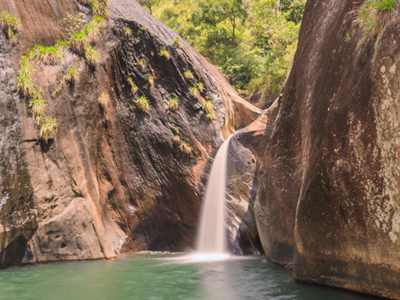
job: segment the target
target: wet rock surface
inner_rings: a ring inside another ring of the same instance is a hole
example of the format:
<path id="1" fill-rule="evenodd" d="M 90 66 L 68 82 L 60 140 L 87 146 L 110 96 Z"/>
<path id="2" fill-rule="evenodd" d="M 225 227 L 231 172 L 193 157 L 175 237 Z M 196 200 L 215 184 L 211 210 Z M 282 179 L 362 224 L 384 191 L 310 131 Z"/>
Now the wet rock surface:
<path id="1" fill-rule="evenodd" d="M 0 10 L 6 10 L 20 18 L 23 26 L 18 35 L 17 47 L 10 47 L 2 34 L 0 41 L 0 101 L 4 109 L 0 110 L 1 150 L 0 164 L 1 184 L 0 217 L 0 268 L 27 263 L 68 260 L 111 258 L 122 252 L 141 250 L 162 250 L 179 251 L 194 246 L 199 210 L 204 187 L 205 166 L 222 141 L 233 129 L 243 127 L 257 118 L 261 110 L 244 101 L 214 69 L 208 62 L 182 40 L 180 47 L 173 47 L 173 40 L 179 37 L 161 22 L 150 16 L 134 1 L 110 0 L 111 19 L 94 48 L 101 53 L 101 63 L 95 67 L 88 67 L 80 56 L 66 49 L 62 62 L 52 67 L 32 61 L 36 71 L 33 81 L 41 90 L 47 101 L 47 115 L 57 118 L 59 125 L 57 132 L 47 143 L 38 139 L 38 128 L 32 118 L 27 99 L 20 98 L 15 91 L 16 75 L 21 54 L 34 44 L 53 45 L 64 33 L 51 23 L 65 17 L 65 12 L 89 14 L 89 10 L 75 1 L 8 0 L 0 4 Z M 81 77 L 76 83 L 64 86 L 59 94 L 52 95 L 72 63 L 76 65 Z M 151 101 L 149 113 L 141 112 L 135 103 L 135 97 L 145 95 Z M 207 99 L 213 100 L 217 120 L 209 121 L 202 107 Z M 174 138 L 177 134 L 192 147 L 192 153 L 183 153 Z M 198 98 L 191 96 L 188 89 L 199 82 L 204 83 L 204 90 Z M 168 109 L 168 102 L 174 95 L 180 102 L 178 112 Z M 97 102 L 101 92 L 110 94 L 110 102 L 103 106 Z M 127 77 L 132 78 L 139 88 L 136 96 L 132 92 Z M 37 19 L 41 12 L 45 15 L 43 23 L 31 25 L 32 19 Z M 186 79 L 183 73 L 189 69 L 194 73 L 194 79 Z M 160 55 L 161 49 L 167 49 L 171 55 L 170 60 Z M 132 29 L 132 36 L 123 35 L 125 26 Z M 148 77 L 153 77 L 154 85 L 150 84 Z"/>
<path id="2" fill-rule="evenodd" d="M 293 67 L 284 92 L 275 126 L 266 149 L 260 171 L 255 213 L 261 241 L 267 258 L 282 265 L 292 265 L 294 278 L 298 280 L 329 285 L 392 298 L 400 299 L 398 278 L 400 269 L 399 234 L 399 119 L 399 39 L 398 30 L 400 16 L 397 11 L 377 35 L 373 36 L 354 26 L 354 12 L 361 3 L 350 1 L 319 1 L 309 0 L 306 6 L 298 47 Z"/>

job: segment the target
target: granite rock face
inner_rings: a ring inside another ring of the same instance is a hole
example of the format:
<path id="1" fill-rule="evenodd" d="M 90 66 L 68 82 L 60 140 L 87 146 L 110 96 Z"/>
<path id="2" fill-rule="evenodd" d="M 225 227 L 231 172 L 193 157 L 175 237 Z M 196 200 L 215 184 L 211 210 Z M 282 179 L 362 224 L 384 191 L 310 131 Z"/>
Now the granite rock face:
<path id="1" fill-rule="evenodd" d="M 377 35 L 367 33 L 353 23 L 354 13 L 363 1 L 357 2 L 347 0 L 333 1 L 308 0 L 306 7 L 294 64 L 286 85 L 273 131 L 268 143 L 260 170 L 255 211 L 261 241 L 268 260 L 284 265 L 293 265 L 293 277 L 298 280 L 329 285 L 396 299 L 400 299 L 400 284 L 397 279 L 400 272 L 400 180 L 399 156 L 400 138 L 399 32 L 400 14 L 396 11 Z"/>
<path id="2" fill-rule="evenodd" d="M 89 67 L 82 57 L 66 49 L 61 64 L 50 66 L 31 60 L 36 70 L 33 79 L 46 99 L 48 107 L 46 115 L 57 118 L 59 125 L 57 132 L 47 143 L 38 138 L 38 127 L 32 119 L 28 101 L 17 94 L 15 87 L 21 55 L 35 44 L 50 46 L 67 35 L 58 24 L 67 14 L 83 13 L 90 19 L 90 9 L 73 0 L 7 0 L 0 3 L 0 11 L 6 10 L 21 19 L 22 27 L 18 34 L 18 44 L 10 47 L 4 35 L 0 34 L 0 154 L 0 268 L 27 263 L 68 260 L 112 258 L 119 252 L 141 250 L 163 250 L 178 251 L 194 246 L 195 237 L 207 163 L 228 133 L 250 123 L 261 114 L 261 110 L 244 101 L 203 57 L 182 40 L 180 47 L 173 47 L 173 40 L 179 37 L 162 22 L 147 14 L 137 2 L 132 0 L 109 0 L 111 18 L 94 47 L 101 55 L 101 62 L 95 67 Z M 52 95 L 59 85 L 62 78 L 74 63 L 81 76 L 75 84 L 64 86 L 58 94 Z M 209 121 L 202 107 L 207 98 L 213 100 L 217 120 Z M 150 113 L 140 112 L 135 103 L 135 97 L 145 95 L 150 101 Z M 173 138 L 177 134 L 193 148 L 190 154 L 183 153 Z M 200 82 L 204 83 L 204 90 L 198 99 L 190 95 L 189 88 Z M 179 97 L 180 103 L 178 111 L 173 113 L 168 107 L 168 102 L 172 96 Z M 110 102 L 103 106 L 97 102 L 101 92 L 110 94 Z M 139 89 L 136 96 L 132 93 L 128 78 L 132 78 Z M 168 59 L 160 55 L 162 49 L 167 49 L 172 56 Z M 195 77 L 189 80 L 183 74 L 190 69 Z M 124 34 L 124 27 L 132 28 L 132 37 Z M 148 77 L 153 77 L 154 85 L 150 84 Z"/>

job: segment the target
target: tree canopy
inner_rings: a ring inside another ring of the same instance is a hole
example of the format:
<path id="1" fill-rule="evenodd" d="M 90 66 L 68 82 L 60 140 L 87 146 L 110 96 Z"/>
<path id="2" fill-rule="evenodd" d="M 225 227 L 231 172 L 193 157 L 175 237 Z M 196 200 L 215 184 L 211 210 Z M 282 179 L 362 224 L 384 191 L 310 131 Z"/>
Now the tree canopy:
<path id="1" fill-rule="evenodd" d="M 282 88 L 293 59 L 297 46 L 298 34 L 306 0 L 186 0 L 158 0 L 150 9 L 146 4 L 141 4 L 172 28 L 194 47 L 198 51 L 212 62 L 236 89 L 250 92 L 256 90 L 265 91 L 272 94 L 279 94 Z M 142 0 L 138 2 L 146 2 L 152 0 Z"/>

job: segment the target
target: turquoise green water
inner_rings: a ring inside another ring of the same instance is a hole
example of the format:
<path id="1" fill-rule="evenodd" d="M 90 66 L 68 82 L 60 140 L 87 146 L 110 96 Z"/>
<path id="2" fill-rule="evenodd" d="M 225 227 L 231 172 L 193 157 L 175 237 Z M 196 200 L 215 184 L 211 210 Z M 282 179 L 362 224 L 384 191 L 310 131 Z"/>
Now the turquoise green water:
<path id="1" fill-rule="evenodd" d="M 0 300 L 7 300 L 71 300 L 103 300 L 125 299 L 174 300 L 185 299 L 201 300 L 284 299 L 325 300 L 364 300 L 369 298 L 335 289 L 306 285 L 293 282 L 289 271 L 269 263 L 263 258 L 203 263 L 182 263 L 178 260 L 170 259 L 171 255 L 124 255 L 118 260 L 51 264 L 0 271 Z"/>

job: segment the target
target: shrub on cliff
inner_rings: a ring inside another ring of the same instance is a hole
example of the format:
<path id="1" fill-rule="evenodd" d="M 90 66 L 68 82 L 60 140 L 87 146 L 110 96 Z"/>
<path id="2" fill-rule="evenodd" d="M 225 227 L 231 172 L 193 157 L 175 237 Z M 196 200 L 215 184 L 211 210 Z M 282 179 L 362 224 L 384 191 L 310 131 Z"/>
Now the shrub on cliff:
<path id="1" fill-rule="evenodd" d="M 33 54 L 34 58 L 46 64 L 53 65 L 60 63 L 63 56 L 63 54 L 59 46 L 55 45 L 56 46 L 45 47 L 40 45 L 36 45 L 33 50 Z"/>
<path id="2" fill-rule="evenodd" d="M 179 107 L 179 101 L 176 97 L 172 97 L 169 102 L 168 105 L 170 110 L 175 111 L 177 111 Z"/>
<path id="3" fill-rule="evenodd" d="M 164 57 L 168 60 L 170 59 L 170 54 L 168 50 L 167 49 L 163 49 L 160 51 L 160 55 Z"/>
<path id="4" fill-rule="evenodd" d="M 85 58 L 88 65 L 92 66 L 92 67 L 97 65 L 100 61 L 101 56 L 100 55 L 98 51 L 94 49 L 91 45 L 87 45 L 85 48 Z"/>
<path id="5" fill-rule="evenodd" d="M 41 124 L 39 132 L 39 138 L 43 140 L 47 143 L 50 136 L 55 134 L 56 130 L 57 130 L 58 124 L 57 120 L 54 118 L 46 118 L 44 122 Z"/>
<path id="6" fill-rule="evenodd" d="M 131 90 L 133 94 L 136 94 L 139 89 L 138 88 L 136 84 L 134 83 L 132 78 L 130 77 L 129 76 L 127 80 L 130 86 L 131 86 Z"/>
<path id="7" fill-rule="evenodd" d="M 355 18 L 355 23 L 365 30 L 375 35 L 382 29 L 385 24 L 391 17 L 395 9 L 398 0 L 368 0 L 357 10 Z"/>
<path id="8" fill-rule="evenodd" d="M 109 95 L 106 93 L 102 92 L 99 96 L 98 100 L 99 104 L 103 107 L 105 107 L 110 100 Z"/>
<path id="9" fill-rule="evenodd" d="M 32 74 L 35 70 L 30 63 L 29 53 L 28 55 L 23 56 L 21 60 L 21 65 L 19 70 L 17 73 L 18 76 L 17 81 L 17 92 L 22 96 L 27 97 L 31 96 L 32 98 L 37 93 L 31 77 Z"/>
<path id="10" fill-rule="evenodd" d="M 37 124 L 38 126 L 44 119 L 44 117 L 43 116 L 47 108 L 47 105 L 45 99 L 42 98 L 40 92 L 38 92 L 34 98 L 30 101 L 29 107 L 31 108 L 32 112 L 32 116 L 35 121 Z"/>
<path id="11" fill-rule="evenodd" d="M 18 30 L 20 26 L 20 20 L 6 11 L 3 11 L 1 15 L 0 20 L 0 24 L 10 43 L 13 44 L 16 42 L 16 33 Z"/>
<path id="12" fill-rule="evenodd" d="M 141 96 L 137 98 L 135 102 L 136 106 L 141 110 L 145 112 L 149 112 L 150 110 L 150 103 L 146 96 Z"/>
<path id="13" fill-rule="evenodd" d="M 179 147 L 179 148 L 183 153 L 190 154 L 192 151 L 192 147 L 186 142 L 182 142 Z"/>

